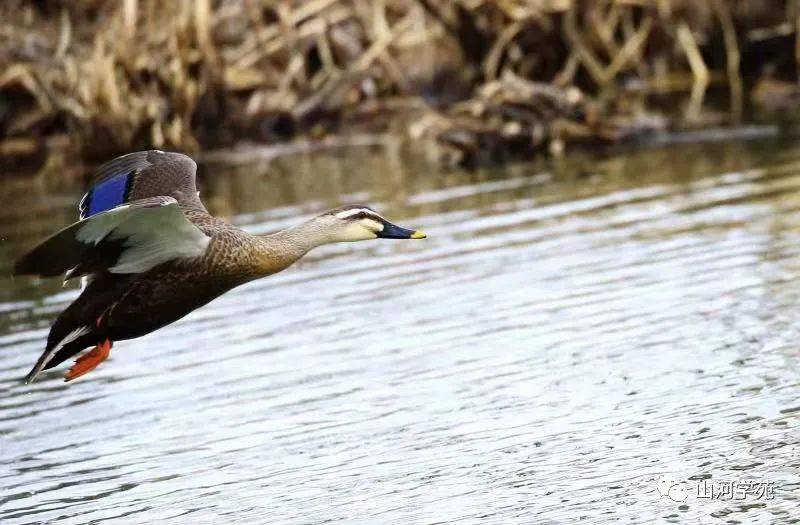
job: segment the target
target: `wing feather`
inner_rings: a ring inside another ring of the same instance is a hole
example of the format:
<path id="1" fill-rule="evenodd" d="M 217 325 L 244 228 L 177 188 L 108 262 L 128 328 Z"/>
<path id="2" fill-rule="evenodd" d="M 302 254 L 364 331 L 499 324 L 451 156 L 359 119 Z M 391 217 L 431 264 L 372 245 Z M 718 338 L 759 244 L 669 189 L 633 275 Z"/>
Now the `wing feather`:
<path id="1" fill-rule="evenodd" d="M 81 220 L 58 232 L 17 261 L 14 268 L 15 275 L 33 274 L 47 277 L 67 273 L 65 280 L 102 270 L 114 273 L 142 273 L 168 260 L 200 256 L 207 248 L 210 238 L 186 218 L 176 200 L 171 197 L 159 196 L 130 202 Z"/>
<path id="2" fill-rule="evenodd" d="M 190 157 L 179 153 L 149 150 L 132 153 L 118 157 L 100 166 L 92 176 L 92 185 L 79 204 L 80 217 L 85 218 L 117 207 L 127 202 L 160 196 L 170 196 L 185 205 L 204 208 L 198 196 L 195 182 L 197 165 Z"/>

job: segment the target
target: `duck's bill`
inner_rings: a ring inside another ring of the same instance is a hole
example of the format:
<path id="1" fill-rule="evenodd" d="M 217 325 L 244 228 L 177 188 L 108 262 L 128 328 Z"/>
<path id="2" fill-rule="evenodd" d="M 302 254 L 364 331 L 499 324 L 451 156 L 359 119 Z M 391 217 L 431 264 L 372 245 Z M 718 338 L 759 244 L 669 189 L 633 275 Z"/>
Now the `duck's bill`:
<path id="1" fill-rule="evenodd" d="M 378 238 L 393 239 L 421 239 L 426 238 L 426 234 L 421 231 L 403 228 L 386 221 L 383 224 L 383 230 L 377 234 Z"/>

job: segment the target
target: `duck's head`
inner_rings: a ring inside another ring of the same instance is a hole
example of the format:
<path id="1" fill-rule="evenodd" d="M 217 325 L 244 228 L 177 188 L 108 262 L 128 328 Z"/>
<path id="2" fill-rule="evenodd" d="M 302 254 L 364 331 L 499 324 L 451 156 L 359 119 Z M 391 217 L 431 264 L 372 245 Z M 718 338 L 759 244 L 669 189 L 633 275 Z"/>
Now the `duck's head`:
<path id="1" fill-rule="evenodd" d="M 427 236 L 421 231 L 404 228 L 390 222 L 374 210 L 364 205 L 348 205 L 330 210 L 312 220 L 319 230 L 324 232 L 327 242 L 350 242 L 380 238 L 385 239 L 422 239 Z"/>

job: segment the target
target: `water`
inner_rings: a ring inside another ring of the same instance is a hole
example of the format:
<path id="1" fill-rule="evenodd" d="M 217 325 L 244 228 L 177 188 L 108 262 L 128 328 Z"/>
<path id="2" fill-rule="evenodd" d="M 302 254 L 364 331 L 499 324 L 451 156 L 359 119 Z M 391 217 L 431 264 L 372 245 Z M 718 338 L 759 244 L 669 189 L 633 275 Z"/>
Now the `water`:
<path id="1" fill-rule="evenodd" d="M 685 145 L 600 158 L 579 158 L 549 166 L 519 165 L 477 172 L 440 172 L 394 151 L 351 150 L 340 156 L 303 156 L 257 166 L 204 169 L 201 190 L 211 209 L 255 232 L 274 231 L 341 202 L 368 201 L 400 224 L 426 230 L 427 241 L 379 241 L 324 247 L 286 272 L 237 289 L 172 326 L 141 339 L 115 345 L 111 358 L 80 383 L 61 383 L 62 366 L 29 387 L 19 382 L 41 351 L 50 321 L 77 293 L 54 282 L 0 281 L 0 521 L 4 523 L 567 523 L 584 519 L 590 523 L 796 523 L 800 485 L 800 320 L 800 154 L 794 145 L 745 144 Z M 6 275 L 11 261 L 39 237 L 71 220 L 80 188 L 24 184 L 12 179 L 0 182 L 0 266 Z M 698 499 L 696 490 L 705 482 L 712 490 L 753 479 L 767 482 L 775 497 Z M 660 496 L 659 481 L 678 492 Z"/>

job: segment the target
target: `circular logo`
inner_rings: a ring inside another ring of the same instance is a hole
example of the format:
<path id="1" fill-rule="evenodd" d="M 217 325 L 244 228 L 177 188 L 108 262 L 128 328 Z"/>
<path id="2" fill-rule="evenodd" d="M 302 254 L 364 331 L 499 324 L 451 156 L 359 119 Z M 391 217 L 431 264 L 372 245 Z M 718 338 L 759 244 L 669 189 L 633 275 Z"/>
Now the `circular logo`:
<path id="1" fill-rule="evenodd" d="M 684 485 L 680 483 L 671 475 L 665 475 L 660 477 L 657 483 L 657 487 L 660 497 L 667 497 L 676 502 L 685 502 L 688 496 L 688 492 Z"/>

